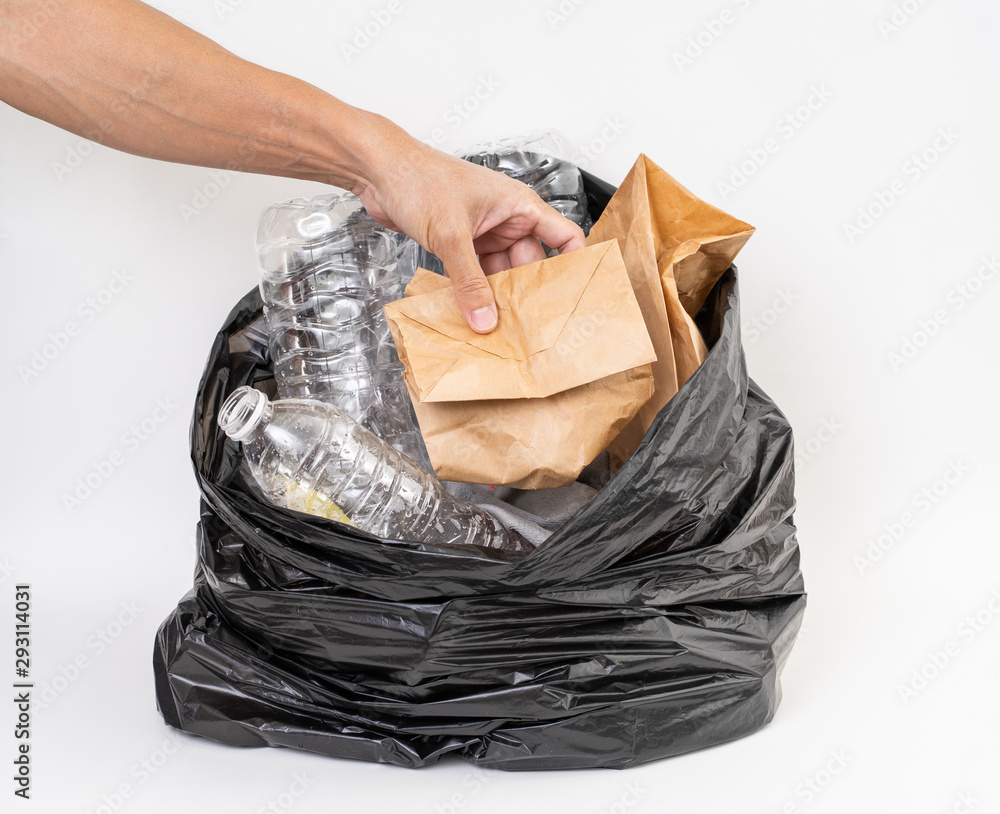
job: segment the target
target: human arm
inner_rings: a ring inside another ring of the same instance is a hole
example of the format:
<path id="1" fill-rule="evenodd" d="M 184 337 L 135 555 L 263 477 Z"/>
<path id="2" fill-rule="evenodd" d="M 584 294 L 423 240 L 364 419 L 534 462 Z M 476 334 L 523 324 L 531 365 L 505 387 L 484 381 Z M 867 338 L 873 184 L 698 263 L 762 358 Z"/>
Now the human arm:
<path id="1" fill-rule="evenodd" d="M 167 161 L 318 181 L 354 191 L 377 221 L 408 234 L 443 260 L 463 312 L 473 328 L 486 333 L 496 322 L 496 309 L 482 269 L 492 272 L 542 258 L 539 239 L 563 252 L 584 246 L 582 230 L 546 205 L 524 185 L 489 170 L 464 162 L 419 142 L 384 117 L 354 107 L 301 80 L 248 62 L 157 10 L 136 0 L 91 0 L 85 3 L 54 0 L 0 0 L 0 99 L 21 110 L 77 134 L 130 153 Z"/>

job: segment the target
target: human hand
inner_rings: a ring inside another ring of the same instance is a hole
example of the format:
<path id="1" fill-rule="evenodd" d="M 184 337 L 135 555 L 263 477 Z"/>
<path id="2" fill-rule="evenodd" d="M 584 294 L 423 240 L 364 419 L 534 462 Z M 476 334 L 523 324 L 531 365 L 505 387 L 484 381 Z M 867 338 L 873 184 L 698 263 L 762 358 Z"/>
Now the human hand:
<path id="1" fill-rule="evenodd" d="M 540 241 L 562 253 L 585 247 L 582 229 L 543 202 L 528 186 L 489 169 L 462 160 L 425 145 L 386 123 L 389 133 L 378 158 L 372 156 L 371 180 L 355 189 L 371 216 L 382 225 L 407 234 L 442 260 L 462 312 L 471 328 L 481 334 L 494 330 L 498 317 L 493 295 L 485 275 L 545 258 Z"/>
<path id="2" fill-rule="evenodd" d="M 68 4 L 46 23 L 46 36 L 22 41 L 11 33 L 28 26 L 43 4 L 26 1 L 0 4 L 0 100 L 87 138 L 98 132 L 102 143 L 132 153 L 180 163 L 313 180 L 352 190 L 379 223 L 407 234 L 443 261 L 463 314 L 473 329 L 484 334 L 497 325 L 496 305 L 485 275 L 544 258 L 539 240 L 563 253 L 585 246 L 582 230 L 543 202 L 527 186 L 498 173 L 448 155 L 419 142 L 385 118 L 347 104 L 303 81 L 246 62 L 147 4 L 129 0 Z M 108 42 L 129 42 L 127 50 L 97 47 Z"/>

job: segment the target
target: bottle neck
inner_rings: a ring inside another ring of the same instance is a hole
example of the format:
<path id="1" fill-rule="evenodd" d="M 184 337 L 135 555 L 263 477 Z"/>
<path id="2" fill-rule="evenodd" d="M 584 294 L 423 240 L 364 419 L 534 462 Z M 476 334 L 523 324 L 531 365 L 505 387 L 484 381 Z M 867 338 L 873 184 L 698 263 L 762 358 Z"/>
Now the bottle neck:
<path id="1" fill-rule="evenodd" d="M 270 412 L 270 403 L 265 394 L 248 386 L 241 386 L 228 397 L 219 412 L 218 423 L 221 429 L 231 438 L 236 441 L 243 441 L 265 422 Z"/>

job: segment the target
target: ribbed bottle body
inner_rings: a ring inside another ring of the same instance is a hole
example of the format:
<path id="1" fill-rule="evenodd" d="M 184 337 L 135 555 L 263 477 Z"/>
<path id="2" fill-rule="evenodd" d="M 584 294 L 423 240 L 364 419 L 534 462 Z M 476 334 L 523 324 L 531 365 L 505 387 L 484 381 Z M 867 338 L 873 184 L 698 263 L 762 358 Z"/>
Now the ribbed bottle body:
<path id="1" fill-rule="evenodd" d="M 403 367 L 398 358 L 382 308 L 384 304 L 401 298 L 406 280 L 413 273 L 416 244 L 372 221 L 355 195 L 330 195 L 275 204 L 263 214 L 257 237 L 261 292 L 278 394 L 283 398 L 312 398 L 330 403 L 425 467 L 430 465 L 403 380 Z"/>

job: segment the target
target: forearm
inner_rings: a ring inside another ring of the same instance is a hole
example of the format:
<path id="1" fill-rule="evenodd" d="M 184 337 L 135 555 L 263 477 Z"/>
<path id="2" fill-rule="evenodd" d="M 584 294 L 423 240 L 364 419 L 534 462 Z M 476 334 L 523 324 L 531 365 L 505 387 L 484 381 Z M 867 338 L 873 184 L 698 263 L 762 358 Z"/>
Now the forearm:
<path id="1" fill-rule="evenodd" d="M 543 258 L 540 240 L 565 252 L 584 246 L 583 231 L 542 202 L 525 184 L 428 147 L 382 117 L 351 107 L 310 84 L 247 62 L 158 11 L 135 0 L 0 0 L 0 101 L 80 135 L 127 152 L 168 161 L 318 181 L 354 191 L 377 223 L 405 233 L 442 259 L 462 311 L 474 331 L 488 332 L 497 324 L 497 310 L 479 258 L 494 271 Z"/>
<path id="2" fill-rule="evenodd" d="M 355 108 L 302 81 L 247 62 L 157 10 L 133 0 L 93 0 L 84 3 L 65 0 L 0 0 L 0 99 L 25 112 L 100 143 L 135 154 L 175 162 L 314 180 L 357 191 L 370 182 L 383 153 L 400 150 L 409 137 L 385 119 Z"/>

